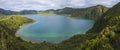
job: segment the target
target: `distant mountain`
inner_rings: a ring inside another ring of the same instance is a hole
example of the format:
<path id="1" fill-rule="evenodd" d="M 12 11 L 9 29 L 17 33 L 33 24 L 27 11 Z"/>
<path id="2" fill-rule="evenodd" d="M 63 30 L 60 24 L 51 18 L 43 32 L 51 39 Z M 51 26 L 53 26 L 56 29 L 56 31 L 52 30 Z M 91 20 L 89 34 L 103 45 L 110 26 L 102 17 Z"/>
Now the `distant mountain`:
<path id="1" fill-rule="evenodd" d="M 98 18 L 110 8 L 107 8 L 107 7 L 100 5 L 96 5 L 98 6 L 94 6 L 86 8 L 71 8 L 67 7 L 62 9 L 54 10 L 48 10 L 43 12 L 46 13 L 50 13 L 51 12 L 55 14 L 64 14 L 68 15 L 72 17 L 79 18 L 83 17 L 84 18 Z"/>
<path id="2" fill-rule="evenodd" d="M 7 10 L 0 8 L 0 14 L 6 15 L 10 15 L 23 14 L 37 14 L 37 11 L 35 10 L 24 10 L 19 12 L 8 10 Z"/>
<path id="3" fill-rule="evenodd" d="M 19 12 L 21 14 L 35 14 L 39 13 L 35 10 L 24 10 Z"/>
<path id="4" fill-rule="evenodd" d="M 18 12 L 7 10 L 0 8 L 0 14 L 6 15 L 17 14 L 18 14 Z"/>
<path id="5" fill-rule="evenodd" d="M 69 17 L 80 18 L 98 18 L 104 13 L 108 10 L 108 8 L 104 6 L 100 5 L 96 5 L 98 6 L 94 6 L 86 8 L 71 8 L 67 7 L 62 9 L 54 10 L 52 9 L 44 11 L 28 10 L 25 10 L 18 12 L 7 10 L 0 8 L 0 14 L 7 15 L 20 14 L 63 14 L 71 16 Z"/>

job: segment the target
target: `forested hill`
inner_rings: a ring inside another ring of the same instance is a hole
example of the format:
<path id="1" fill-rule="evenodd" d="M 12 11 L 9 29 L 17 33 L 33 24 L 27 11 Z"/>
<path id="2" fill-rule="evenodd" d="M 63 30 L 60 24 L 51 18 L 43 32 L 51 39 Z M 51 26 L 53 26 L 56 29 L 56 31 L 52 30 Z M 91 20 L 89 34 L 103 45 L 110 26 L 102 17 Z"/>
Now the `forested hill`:
<path id="1" fill-rule="evenodd" d="M 25 49 L 24 45 L 27 44 L 26 46 L 30 44 L 28 44 L 19 37 L 16 37 L 15 35 L 16 31 L 20 28 L 20 26 L 26 23 L 28 23 L 35 22 L 31 19 L 29 19 L 25 17 L 18 15 L 10 15 L 12 16 L 2 17 L 0 19 L 0 50 L 24 50 Z"/>
<path id="2" fill-rule="evenodd" d="M 90 31 L 95 32 L 99 32 L 104 28 L 108 26 L 112 27 L 113 26 L 117 26 L 116 28 L 120 28 L 118 26 L 119 26 L 120 26 L 120 25 L 118 25 L 116 24 L 119 24 L 120 18 L 120 3 L 118 3 L 118 4 L 114 6 L 114 7 L 110 9 L 105 13 L 104 13 L 100 19 L 98 20 L 97 21 L 94 26 Z M 96 30 L 96 28 L 97 28 L 97 29 Z"/>
<path id="3" fill-rule="evenodd" d="M 86 34 L 78 35 L 74 36 L 69 39 L 64 41 L 60 44 L 58 45 L 60 45 L 59 50 L 67 50 L 65 49 L 70 50 L 120 50 L 120 3 L 118 3 L 118 4 L 111 8 L 105 13 L 101 16 L 101 18 L 97 20 L 97 21 L 93 27 L 93 28 L 89 30 Z"/>
<path id="4" fill-rule="evenodd" d="M 107 12 L 102 15 L 102 17 L 98 20 L 97 21 L 94 26 L 91 30 L 89 30 L 87 34 L 98 34 L 94 39 L 90 40 L 91 41 L 87 43 L 88 46 L 84 48 L 88 49 L 99 50 L 97 49 L 102 50 L 120 50 L 120 46 L 119 48 L 120 44 L 120 3 L 119 3 L 113 7 L 107 11 Z"/>
<path id="5" fill-rule="evenodd" d="M 107 8 L 107 7 L 100 5 L 96 5 L 98 6 L 94 6 L 86 8 L 71 8 L 67 7 L 62 9 L 54 10 L 49 10 L 40 12 L 38 13 L 49 14 L 63 14 L 68 15 L 75 18 L 82 18 L 80 17 L 85 18 L 98 18 L 110 8 Z"/>

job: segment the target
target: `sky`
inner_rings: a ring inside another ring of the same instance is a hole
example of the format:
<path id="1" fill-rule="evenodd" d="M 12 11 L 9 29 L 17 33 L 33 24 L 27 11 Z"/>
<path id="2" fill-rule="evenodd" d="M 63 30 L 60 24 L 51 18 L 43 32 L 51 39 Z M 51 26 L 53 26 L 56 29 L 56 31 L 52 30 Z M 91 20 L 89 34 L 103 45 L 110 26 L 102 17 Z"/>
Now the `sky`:
<path id="1" fill-rule="evenodd" d="M 8 10 L 18 11 L 25 10 L 41 10 L 56 9 L 60 9 L 65 7 L 80 8 L 84 8 L 97 5 L 100 4 L 98 5 L 103 5 L 107 7 L 111 7 L 119 2 L 120 2 L 120 0 L 0 0 L 0 8 L 2 8 Z"/>

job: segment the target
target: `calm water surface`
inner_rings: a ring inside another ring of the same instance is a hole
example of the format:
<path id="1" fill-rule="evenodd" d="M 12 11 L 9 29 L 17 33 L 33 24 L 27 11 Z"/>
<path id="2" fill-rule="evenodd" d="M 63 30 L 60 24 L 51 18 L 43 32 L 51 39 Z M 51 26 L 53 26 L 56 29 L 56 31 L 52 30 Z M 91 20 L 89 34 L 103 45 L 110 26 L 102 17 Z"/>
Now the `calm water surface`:
<path id="1" fill-rule="evenodd" d="M 65 15 L 46 15 L 38 14 L 40 15 L 33 14 L 35 15 L 23 15 L 25 16 L 32 19 L 36 21 L 36 22 L 28 24 L 23 25 L 18 31 L 17 34 L 18 35 L 23 38 L 29 40 L 33 42 L 40 42 L 45 41 L 55 43 L 57 43 L 67 39 L 74 35 L 79 34 L 83 34 L 89 29 L 93 26 L 94 22 L 94 20 L 86 19 L 77 19 L 71 18 Z"/>

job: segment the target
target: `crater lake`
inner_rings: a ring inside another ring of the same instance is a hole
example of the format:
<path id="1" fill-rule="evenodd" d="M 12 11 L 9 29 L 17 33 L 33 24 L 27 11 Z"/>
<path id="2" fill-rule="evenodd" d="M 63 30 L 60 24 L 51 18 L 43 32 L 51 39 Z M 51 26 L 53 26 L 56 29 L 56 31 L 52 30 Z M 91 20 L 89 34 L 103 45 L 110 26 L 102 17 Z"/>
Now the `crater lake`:
<path id="1" fill-rule="evenodd" d="M 66 15 L 53 15 L 37 14 L 33 14 L 29 15 L 24 15 L 24 16 L 34 20 L 36 21 L 34 23 L 26 24 L 22 26 L 21 27 L 17 32 L 17 35 L 26 40 L 28 40 L 34 42 L 39 42 L 37 43 L 44 41 L 50 42 L 53 43 L 58 43 L 71 37 L 78 34 L 83 34 L 91 28 L 92 28 L 93 24 L 94 24 L 95 20 L 89 19 L 85 19 L 81 18 L 77 19 L 78 18 L 72 18 Z"/>

